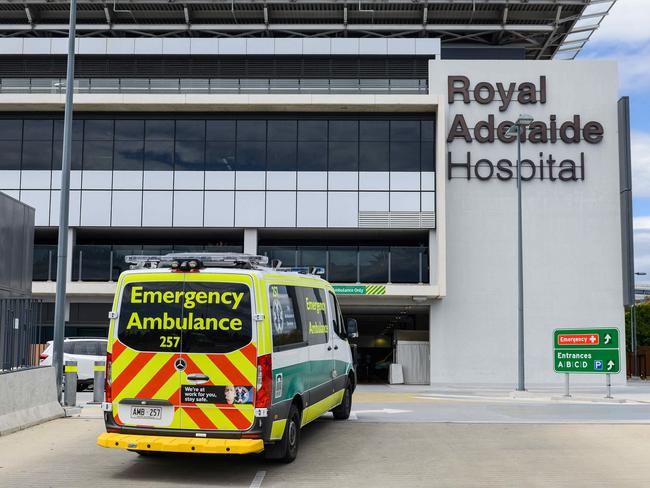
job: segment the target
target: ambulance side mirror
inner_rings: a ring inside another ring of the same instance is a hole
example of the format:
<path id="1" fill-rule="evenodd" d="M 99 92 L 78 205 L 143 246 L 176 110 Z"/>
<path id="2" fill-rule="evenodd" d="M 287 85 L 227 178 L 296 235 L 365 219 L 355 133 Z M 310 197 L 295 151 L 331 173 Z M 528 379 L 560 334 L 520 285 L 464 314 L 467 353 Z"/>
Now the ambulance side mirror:
<path id="1" fill-rule="evenodd" d="M 354 338 L 358 338 L 359 336 L 358 329 L 358 325 L 356 319 L 348 319 L 346 324 L 347 332 L 347 337 L 352 339 Z"/>

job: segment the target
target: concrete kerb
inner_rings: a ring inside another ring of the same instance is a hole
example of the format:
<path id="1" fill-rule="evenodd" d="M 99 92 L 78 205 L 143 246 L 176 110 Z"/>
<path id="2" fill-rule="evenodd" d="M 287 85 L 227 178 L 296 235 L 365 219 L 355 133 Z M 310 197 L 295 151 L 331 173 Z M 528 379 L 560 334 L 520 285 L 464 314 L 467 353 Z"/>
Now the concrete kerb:
<path id="1" fill-rule="evenodd" d="M 38 424 L 64 416 L 64 411 L 57 399 L 55 376 L 55 370 L 51 367 L 41 367 L 0 374 L 0 437 Z"/>

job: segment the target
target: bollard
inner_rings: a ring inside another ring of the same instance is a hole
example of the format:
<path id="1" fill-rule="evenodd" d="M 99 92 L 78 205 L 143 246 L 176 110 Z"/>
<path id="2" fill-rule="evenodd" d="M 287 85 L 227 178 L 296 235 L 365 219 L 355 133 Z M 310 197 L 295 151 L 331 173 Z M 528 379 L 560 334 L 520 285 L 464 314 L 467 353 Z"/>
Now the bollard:
<path id="1" fill-rule="evenodd" d="M 93 397 L 93 403 L 102 403 L 104 400 L 105 374 L 105 361 L 94 361 L 94 374 Z"/>
<path id="2" fill-rule="evenodd" d="M 65 361 L 64 370 L 65 389 L 64 394 L 64 406 L 75 406 L 76 404 L 77 383 L 78 375 L 77 361 Z"/>

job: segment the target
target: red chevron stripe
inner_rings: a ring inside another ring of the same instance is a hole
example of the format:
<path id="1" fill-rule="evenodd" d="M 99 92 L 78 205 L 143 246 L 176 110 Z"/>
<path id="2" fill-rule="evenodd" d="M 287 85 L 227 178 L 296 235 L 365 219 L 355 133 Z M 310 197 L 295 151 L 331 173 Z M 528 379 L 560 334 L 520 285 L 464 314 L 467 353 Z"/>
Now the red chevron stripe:
<path id="1" fill-rule="evenodd" d="M 219 429 L 212 421 L 200 408 L 196 407 L 191 407 L 187 408 L 182 408 L 193 420 L 200 429 L 212 430 Z"/>
<path id="2" fill-rule="evenodd" d="M 250 361 L 253 366 L 256 366 L 257 358 L 257 350 L 256 346 L 252 343 L 251 343 L 246 346 L 240 350 L 246 358 Z"/>
<path id="3" fill-rule="evenodd" d="M 119 394 L 126 386 L 142 369 L 154 356 L 154 353 L 139 353 L 130 363 L 125 370 L 123 370 L 119 376 L 113 380 L 112 388 L 114 397 L 117 397 Z"/>
<path id="4" fill-rule="evenodd" d="M 252 421 L 247 418 L 236 408 L 220 408 L 221 412 L 225 414 L 228 418 L 235 426 L 239 430 L 244 430 L 250 427 Z"/>
<path id="5" fill-rule="evenodd" d="M 172 355 L 169 359 L 141 390 L 136 396 L 136 398 L 152 398 L 158 391 L 173 375 L 178 374 L 174 366 L 174 362 L 178 355 Z M 178 379 L 180 385 L 180 376 Z"/>
<path id="6" fill-rule="evenodd" d="M 174 406 L 175 404 L 175 409 L 179 407 L 176 406 L 180 404 L 180 393 L 181 391 L 180 386 L 167 400 L 171 402 Z"/>
<path id="7" fill-rule="evenodd" d="M 208 356 L 212 362 L 216 365 L 229 380 L 232 385 L 243 386 L 251 385 L 251 383 L 232 363 L 226 356 L 209 354 Z"/>
<path id="8" fill-rule="evenodd" d="M 127 347 L 118 340 L 117 340 L 113 343 L 112 350 L 112 360 L 115 361 L 119 356 L 126 348 Z"/>

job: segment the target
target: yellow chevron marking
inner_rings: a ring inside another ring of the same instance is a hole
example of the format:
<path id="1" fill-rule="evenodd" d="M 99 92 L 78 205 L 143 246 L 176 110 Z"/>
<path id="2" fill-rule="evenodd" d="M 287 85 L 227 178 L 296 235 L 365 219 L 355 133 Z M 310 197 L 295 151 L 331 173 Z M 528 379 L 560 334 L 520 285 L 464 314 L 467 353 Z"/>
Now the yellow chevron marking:
<path id="1" fill-rule="evenodd" d="M 112 379 L 117 378 L 122 371 L 124 371 L 133 360 L 139 353 L 130 348 L 126 347 L 122 352 L 112 363 Z"/>
<path id="2" fill-rule="evenodd" d="M 206 374 L 215 385 L 229 385 L 231 383 L 221 370 L 204 354 L 188 354 L 189 359 L 195 363 L 203 374 Z M 186 370 L 182 374 L 182 382 L 185 384 L 193 384 L 190 382 L 188 383 Z"/>
<path id="3" fill-rule="evenodd" d="M 177 411 L 181 412 L 180 418 L 181 428 L 184 429 L 188 429 L 199 430 L 199 429 L 197 425 L 185 410 L 181 408 Z"/>
<path id="4" fill-rule="evenodd" d="M 122 390 L 119 395 L 122 398 L 135 398 L 141 389 L 145 387 L 146 385 L 164 365 L 169 360 L 170 356 L 165 353 L 160 354 L 155 354 L 140 371 L 136 373 L 132 379 L 128 382 Z"/>
<path id="5" fill-rule="evenodd" d="M 208 406 L 200 406 L 200 408 L 203 412 L 215 425 L 218 429 L 223 430 L 237 430 L 237 428 L 219 408 Z"/>
<path id="6" fill-rule="evenodd" d="M 244 377 L 248 379 L 251 385 L 255 385 L 257 372 L 256 366 L 253 365 L 239 349 L 227 355 L 228 358 Z"/>

